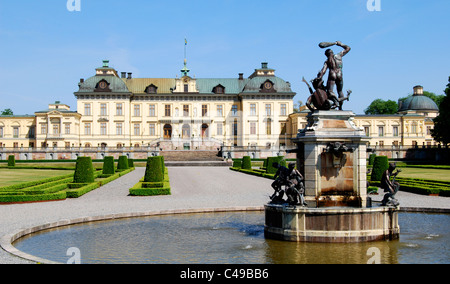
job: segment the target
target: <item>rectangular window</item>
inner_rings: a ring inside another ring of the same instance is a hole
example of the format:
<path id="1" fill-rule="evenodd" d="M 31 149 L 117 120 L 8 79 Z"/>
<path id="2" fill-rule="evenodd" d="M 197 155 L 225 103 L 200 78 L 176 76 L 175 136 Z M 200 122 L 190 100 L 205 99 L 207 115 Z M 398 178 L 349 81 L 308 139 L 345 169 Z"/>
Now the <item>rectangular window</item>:
<path id="1" fill-rule="evenodd" d="M 287 114 L 287 108 L 286 104 L 281 104 L 280 107 L 280 115 L 282 116 L 286 116 Z"/>
<path id="2" fill-rule="evenodd" d="M 256 135 L 256 122 L 251 122 L 250 125 L 250 135 Z"/>
<path id="3" fill-rule="evenodd" d="M 417 124 L 413 123 L 411 126 L 411 133 L 413 134 L 417 134 Z"/>
<path id="4" fill-rule="evenodd" d="M 189 109 L 189 105 L 183 105 L 183 116 L 185 117 L 189 117 L 189 111 L 190 113 Z"/>
<path id="5" fill-rule="evenodd" d="M 368 136 L 369 138 L 370 134 L 370 127 L 366 126 L 364 127 L 364 131 L 367 137 Z"/>
<path id="6" fill-rule="evenodd" d="M 378 135 L 379 137 L 383 137 L 384 135 L 384 127 L 383 126 L 379 126 L 378 129 Z"/>
<path id="7" fill-rule="evenodd" d="M 431 135 L 432 133 L 432 129 L 434 129 L 430 126 L 425 127 L 427 128 L 427 135 Z"/>
<path id="8" fill-rule="evenodd" d="M 59 135 L 60 133 L 60 129 L 59 124 L 53 124 L 53 134 L 55 135 Z"/>
<path id="9" fill-rule="evenodd" d="M 41 124 L 41 134 L 45 134 L 43 135 L 47 134 L 47 124 Z"/>
<path id="10" fill-rule="evenodd" d="M 101 123 L 100 126 L 100 135 L 104 136 L 107 135 L 107 124 L 105 123 Z"/>
<path id="11" fill-rule="evenodd" d="M 133 111 L 133 116 L 137 117 L 141 116 L 140 113 L 140 106 L 141 105 L 137 104 L 135 106 L 134 104 Z"/>
<path id="12" fill-rule="evenodd" d="M 103 116 L 107 116 L 107 104 L 105 103 L 101 103 L 100 108 L 100 115 Z"/>
<path id="13" fill-rule="evenodd" d="M 238 114 L 238 107 L 237 105 L 233 105 L 232 107 L 231 114 L 233 116 L 237 116 Z"/>
<path id="14" fill-rule="evenodd" d="M 84 130 L 84 134 L 87 135 L 91 135 L 91 123 L 85 123 Z"/>
<path id="15" fill-rule="evenodd" d="M 69 124 L 65 124 L 65 134 L 71 134 L 71 125 Z"/>
<path id="16" fill-rule="evenodd" d="M 152 105 L 149 105 L 149 116 L 152 117 L 156 117 L 156 109 L 154 104 L 150 104 Z"/>
<path id="17" fill-rule="evenodd" d="M 116 106 L 116 115 L 118 116 L 122 116 L 123 114 L 123 104 L 121 103 L 117 103 Z"/>
<path id="18" fill-rule="evenodd" d="M 280 135 L 285 135 L 287 132 L 287 123 L 285 122 L 281 122 L 280 124 L 281 132 L 280 130 Z"/>
<path id="19" fill-rule="evenodd" d="M 171 115 L 171 106 L 169 105 L 165 105 L 165 115 L 166 117 L 170 117 Z"/>
<path id="20" fill-rule="evenodd" d="M 234 136 L 237 136 L 238 134 L 238 125 L 237 121 L 235 121 L 232 126 L 232 132 Z"/>
<path id="21" fill-rule="evenodd" d="M 122 135 L 123 133 L 123 124 L 121 123 L 117 123 L 116 126 L 116 135 Z"/>
<path id="22" fill-rule="evenodd" d="M 13 138 L 19 138 L 19 127 L 13 127 Z"/>
<path id="23" fill-rule="evenodd" d="M 256 116 L 256 104 L 250 104 L 250 116 Z"/>
<path id="24" fill-rule="evenodd" d="M 134 124 L 134 135 L 136 136 L 140 136 L 140 124 Z"/>
<path id="25" fill-rule="evenodd" d="M 4 128 L 2 127 L 0 127 L 0 138 L 3 138 L 4 134 Z"/>
<path id="26" fill-rule="evenodd" d="M 216 124 L 217 128 L 217 134 L 218 136 L 222 136 L 223 134 L 223 125 L 222 123 L 218 123 Z"/>
<path id="27" fill-rule="evenodd" d="M 393 135 L 394 137 L 398 137 L 399 135 L 398 126 L 393 126 Z"/>
<path id="28" fill-rule="evenodd" d="M 271 116 L 271 104 L 266 104 L 265 106 L 265 110 L 266 116 Z"/>
<path id="29" fill-rule="evenodd" d="M 189 92 L 189 88 L 188 84 L 184 84 L 184 92 L 187 93 Z"/>
<path id="30" fill-rule="evenodd" d="M 84 106 L 84 115 L 89 116 L 91 116 L 92 115 L 91 110 L 91 104 L 89 103 L 85 103 Z"/>
<path id="31" fill-rule="evenodd" d="M 217 116 L 219 117 L 223 117 L 223 105 L 217 105 Z"/>
<path id="32" fill-rule="evenodd" d="M 149 124 L 149 135 L 152 136 L 156 136 L 156 132 L 155 129 L 156 131 L 155 125 L 156 124 L 153 123 Z"/>
<path id="33" fill-rule="evenodd" d="M 202 105 L 202 117 L 203 117 L 207 116 L 208 112 L 208 105 Z"/>
<path id="34" fill-rule="evenodd" d="M 267 119 L 266 126 L 266 133 L 267 135 L 271 135 L 272 133 L 272 123 L 271 119 Z"/>

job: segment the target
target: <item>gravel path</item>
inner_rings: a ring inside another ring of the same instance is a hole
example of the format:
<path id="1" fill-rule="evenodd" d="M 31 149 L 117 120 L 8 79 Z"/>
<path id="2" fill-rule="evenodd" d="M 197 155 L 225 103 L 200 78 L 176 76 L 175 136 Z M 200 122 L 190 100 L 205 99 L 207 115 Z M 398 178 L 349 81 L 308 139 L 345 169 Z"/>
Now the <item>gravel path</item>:
<path id="1" fill-rule="evenodd" d="M 85 217 L 90 217 L 126 213 L 137 213 L 167 210 L 202 209 L 240 207 L 260 207 L 267 203 L 269 197 L 273 192 L 270 185 L 272 181 L 268 179 L 260 178 L 232 171 L 225 167 L 168 167 L 172 191 L 172 195 L 168 196 L 142 197 L 134 197 L 128 196 L 128 190 L 143 177 L 145 168 L 138 168 L 133 172 L 77 199 L 69 199 L 62 201 L 40 203 L 9 205 L 0 205 L 0 237 L 28 228 L 48 223 Z M 397 195 L 402 207 L 417 208 L 435 208 L 450 209 L 450 199 L 443 197 L 432 197 L 400 192 Z M 0 264 L 21 264 L 30 262 L 12 255 L 1 249 L 0 254 Z M 373 200 L 382 200 L 383 194 L 373 196 Z"/>

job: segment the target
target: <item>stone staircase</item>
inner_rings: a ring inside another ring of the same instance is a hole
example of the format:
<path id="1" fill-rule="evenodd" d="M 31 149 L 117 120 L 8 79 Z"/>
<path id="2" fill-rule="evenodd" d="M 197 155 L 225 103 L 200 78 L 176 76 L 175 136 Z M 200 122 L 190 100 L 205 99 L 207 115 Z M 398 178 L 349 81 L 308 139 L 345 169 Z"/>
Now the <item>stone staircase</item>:
<path id="1" fill-rule="evenodd" d="M 218 156 L 218 151 L 205 151 L 199 150 L 187 151 L 180 150 L 176 151 L 161 151 L 159 154 L 164 157 L 164 159 L 166 166 L 229 166 L 232 165 L 228 162 L 223 160 L 223 158 Z"/>

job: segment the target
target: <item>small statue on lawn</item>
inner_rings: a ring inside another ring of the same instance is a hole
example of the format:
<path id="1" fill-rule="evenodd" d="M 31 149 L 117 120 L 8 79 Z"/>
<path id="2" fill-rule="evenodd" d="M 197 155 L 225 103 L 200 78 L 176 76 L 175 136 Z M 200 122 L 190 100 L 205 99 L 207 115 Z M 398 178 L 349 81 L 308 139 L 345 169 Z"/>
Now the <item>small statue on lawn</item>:
<path id="1" fill-rule="evenodd" d="M 382 176 L 381 183 L 381 187 L 383 188 L 386 193 L 382 201 L 382 206 L 395 206 L 395 207 L 399 205 L 399 203 L 397 199 L 395 199 L 395 196 L 399 189 L 401 185 L 397 182 L 395 180 L 397 176 L 397 175 L 402 171 L 398 169 L 394 174 L 394 170 L 396 169 L 396 164 L 394 163 L 390 163 L 389 166 L 388 170 L 385 171 Z M 391 182 L 391 177 L 393 177 L 393 179 Z"/>

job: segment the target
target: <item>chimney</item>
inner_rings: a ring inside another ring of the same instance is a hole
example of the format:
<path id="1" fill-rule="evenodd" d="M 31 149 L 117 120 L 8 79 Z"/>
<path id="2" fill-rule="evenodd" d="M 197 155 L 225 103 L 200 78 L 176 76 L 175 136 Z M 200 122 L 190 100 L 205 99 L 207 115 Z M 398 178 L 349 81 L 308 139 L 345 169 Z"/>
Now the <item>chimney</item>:
<path id="1" fill-rule="evenodd" d="M 81 78 L 80 81 L 80 83 L 84 83 L 84 78 Z"/>
<path id="2" fill-rule="evenodd" d="M 419 85 L 418 85 L 413 88 L 414 92 L 414 95 L 423 95 L 423 87 Z"/>
<path id="3" fill-rule="evenodd" d="M 121 72 L 121 78 L 126 78 L 126 72 Z"/>
<path id="4" fill-rule="evenodd" d="M 245 73 L 239 73 L 239 80 L 244 80 L 244 76 L 243 78 L 244 74 Z"/>
<path id="5" fill-rule="evenodd" d="M 132 79 L 132 74 L 130 71 L 128 74 L 128 78 L 126 79 Z"/>

